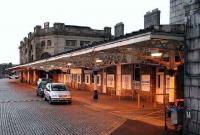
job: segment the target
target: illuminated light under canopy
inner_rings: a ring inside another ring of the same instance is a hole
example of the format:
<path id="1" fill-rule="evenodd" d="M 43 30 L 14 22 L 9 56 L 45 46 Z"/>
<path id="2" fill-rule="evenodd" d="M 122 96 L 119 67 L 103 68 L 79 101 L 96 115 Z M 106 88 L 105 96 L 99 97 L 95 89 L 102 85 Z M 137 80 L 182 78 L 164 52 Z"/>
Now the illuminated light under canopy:
<path id="1" fill-rule="evenodd" d="M 100 63 L 104 61 L 100 59 L 96 59 L 96 63 Z"/>
<path id="2" fill-rule="evenodd" d="M 151 56 L 154 57 L 161 57 L 162 55 L 162 53 L 151 53 Z"/>
<path id="3" fill-rule="evenodd" d="M 154 57 L 161 57 L 163 54 L 158 50 L 151 50 L 151 56 Z"/>
<path id="4" fill-rule="evenodd" d="M 69 66 L 70 66 L 73 64 L 71 63 L 66 64 Z"/>

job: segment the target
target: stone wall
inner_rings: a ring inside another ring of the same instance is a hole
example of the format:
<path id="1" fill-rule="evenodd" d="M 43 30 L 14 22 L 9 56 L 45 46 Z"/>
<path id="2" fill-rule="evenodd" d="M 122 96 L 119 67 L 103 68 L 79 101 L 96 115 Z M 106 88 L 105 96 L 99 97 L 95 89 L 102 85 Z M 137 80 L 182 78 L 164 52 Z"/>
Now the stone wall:
<path id="1" fill-rule="evenodd" d="M 20 48 L 19 46 L 20 54 L 20 64 L 23 64 L 31 62 L 37 60 L 41 59 L 43 54 L 55 55 L 61 53 L 80 47 L 83 47 L 87 45 L 92 43 L 106 40 L 110 38 L 111 36 L 111 29 L 110 27 L 106 27 L 102 30 L 98 30 L 90 28 L 91 27 L 80 26 L 66 25 L 63 23 L 54 23 L 53 27 L 46 26 L 43 28 L 39 25 L 37 25 L 34 29 L 34 31 L 29 33 L 28 36 L 23 39 L 24 40 L 20 42 Z M 70 41 L 67 44 L 66 41 Z M 50 45 L 47 44 L 50 43 Z"/>
<path id="2" fill-rule="evenodd" d="M 191 134 L 195 135 L 200 134 L 200 83 L 200 45 L 199 47 L 200 41 L 200 1 L 194 0 L 193 0 L 185 7 L 187 20 L 186 23 L 186 27 L 187 29 L 186 34 L 185 61 L 185 86 L 184 90 L 185 104 L 187 108 L 186 113 L 190 114 L 185 116 L 184 133 L 188 135 Z M 191 115 L 191 117 L 188 116 Z"/>
<path id="3" fill-rule="evenodd" d="M 185 17 L 184 4 L 185 0 L 170 0 L 170 24 L 184 24 Z"/>

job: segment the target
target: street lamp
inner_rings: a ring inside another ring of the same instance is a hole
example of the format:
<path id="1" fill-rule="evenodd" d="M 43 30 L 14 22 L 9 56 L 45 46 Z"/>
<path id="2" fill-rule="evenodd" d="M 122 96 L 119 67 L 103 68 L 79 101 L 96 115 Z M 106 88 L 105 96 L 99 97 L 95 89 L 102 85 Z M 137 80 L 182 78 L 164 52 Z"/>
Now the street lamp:
<path id="1" fill-rule="evenodd" d="M 97 65 L 98 63 L 102 63 L 104 61 L 98 58 L 95 60 L 95 66 L 93 70 L 94 80 L 94 88 L 93 99 L 98 99 L 98 95 L 97 86 Z"/>

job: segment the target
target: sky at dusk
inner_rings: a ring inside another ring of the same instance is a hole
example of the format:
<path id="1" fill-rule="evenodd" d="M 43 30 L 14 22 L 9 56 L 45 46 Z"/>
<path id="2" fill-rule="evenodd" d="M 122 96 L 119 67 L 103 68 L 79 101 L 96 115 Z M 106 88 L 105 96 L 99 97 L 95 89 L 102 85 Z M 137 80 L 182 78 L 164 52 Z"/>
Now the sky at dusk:
<path id="1" fill-rule="evenodd" d="M 6 63 L 11 62 L 15 64 L 19 64 L 19 49 L 18 49 L 20 41 L 30 32 L 33 32 L 33 28 L 37 25 L 43 25 L 44 22 L 50 22 L 50 26 L 52 26 L 54 22 L 62 22 L 68 25 L 73 25 L 88 26 L 94 29 L 102 29 L 106 26 L 113 28 L 116 23 L 121 22 L 125 23 L 125 33 L 127 33 L 141 29 L 143 29 L 144 14 L 149 11 L 158 7 L 161 11 L 161 24 L 169 24 L 169 0 L 5 0 L 1 0 L 0 5 L 0 38 L 1 42 L 0 55 L 0 63 Z"/>

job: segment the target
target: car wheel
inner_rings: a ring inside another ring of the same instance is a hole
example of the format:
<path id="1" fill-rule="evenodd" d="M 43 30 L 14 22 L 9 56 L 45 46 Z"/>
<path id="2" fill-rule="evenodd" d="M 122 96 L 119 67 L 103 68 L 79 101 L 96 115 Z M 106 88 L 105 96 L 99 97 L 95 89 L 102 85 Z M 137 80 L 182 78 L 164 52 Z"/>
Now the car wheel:
<path id="1" fill-rule="evenodd" d="M 68 104 L 72 104 L 72 101 L 68 101 Z"/>
<path id="2" fill-rule="evenodd" d="M 52 105 L 52 101 L 50 96 L 48 101 L 50 105 L 51 103 Z"/>

